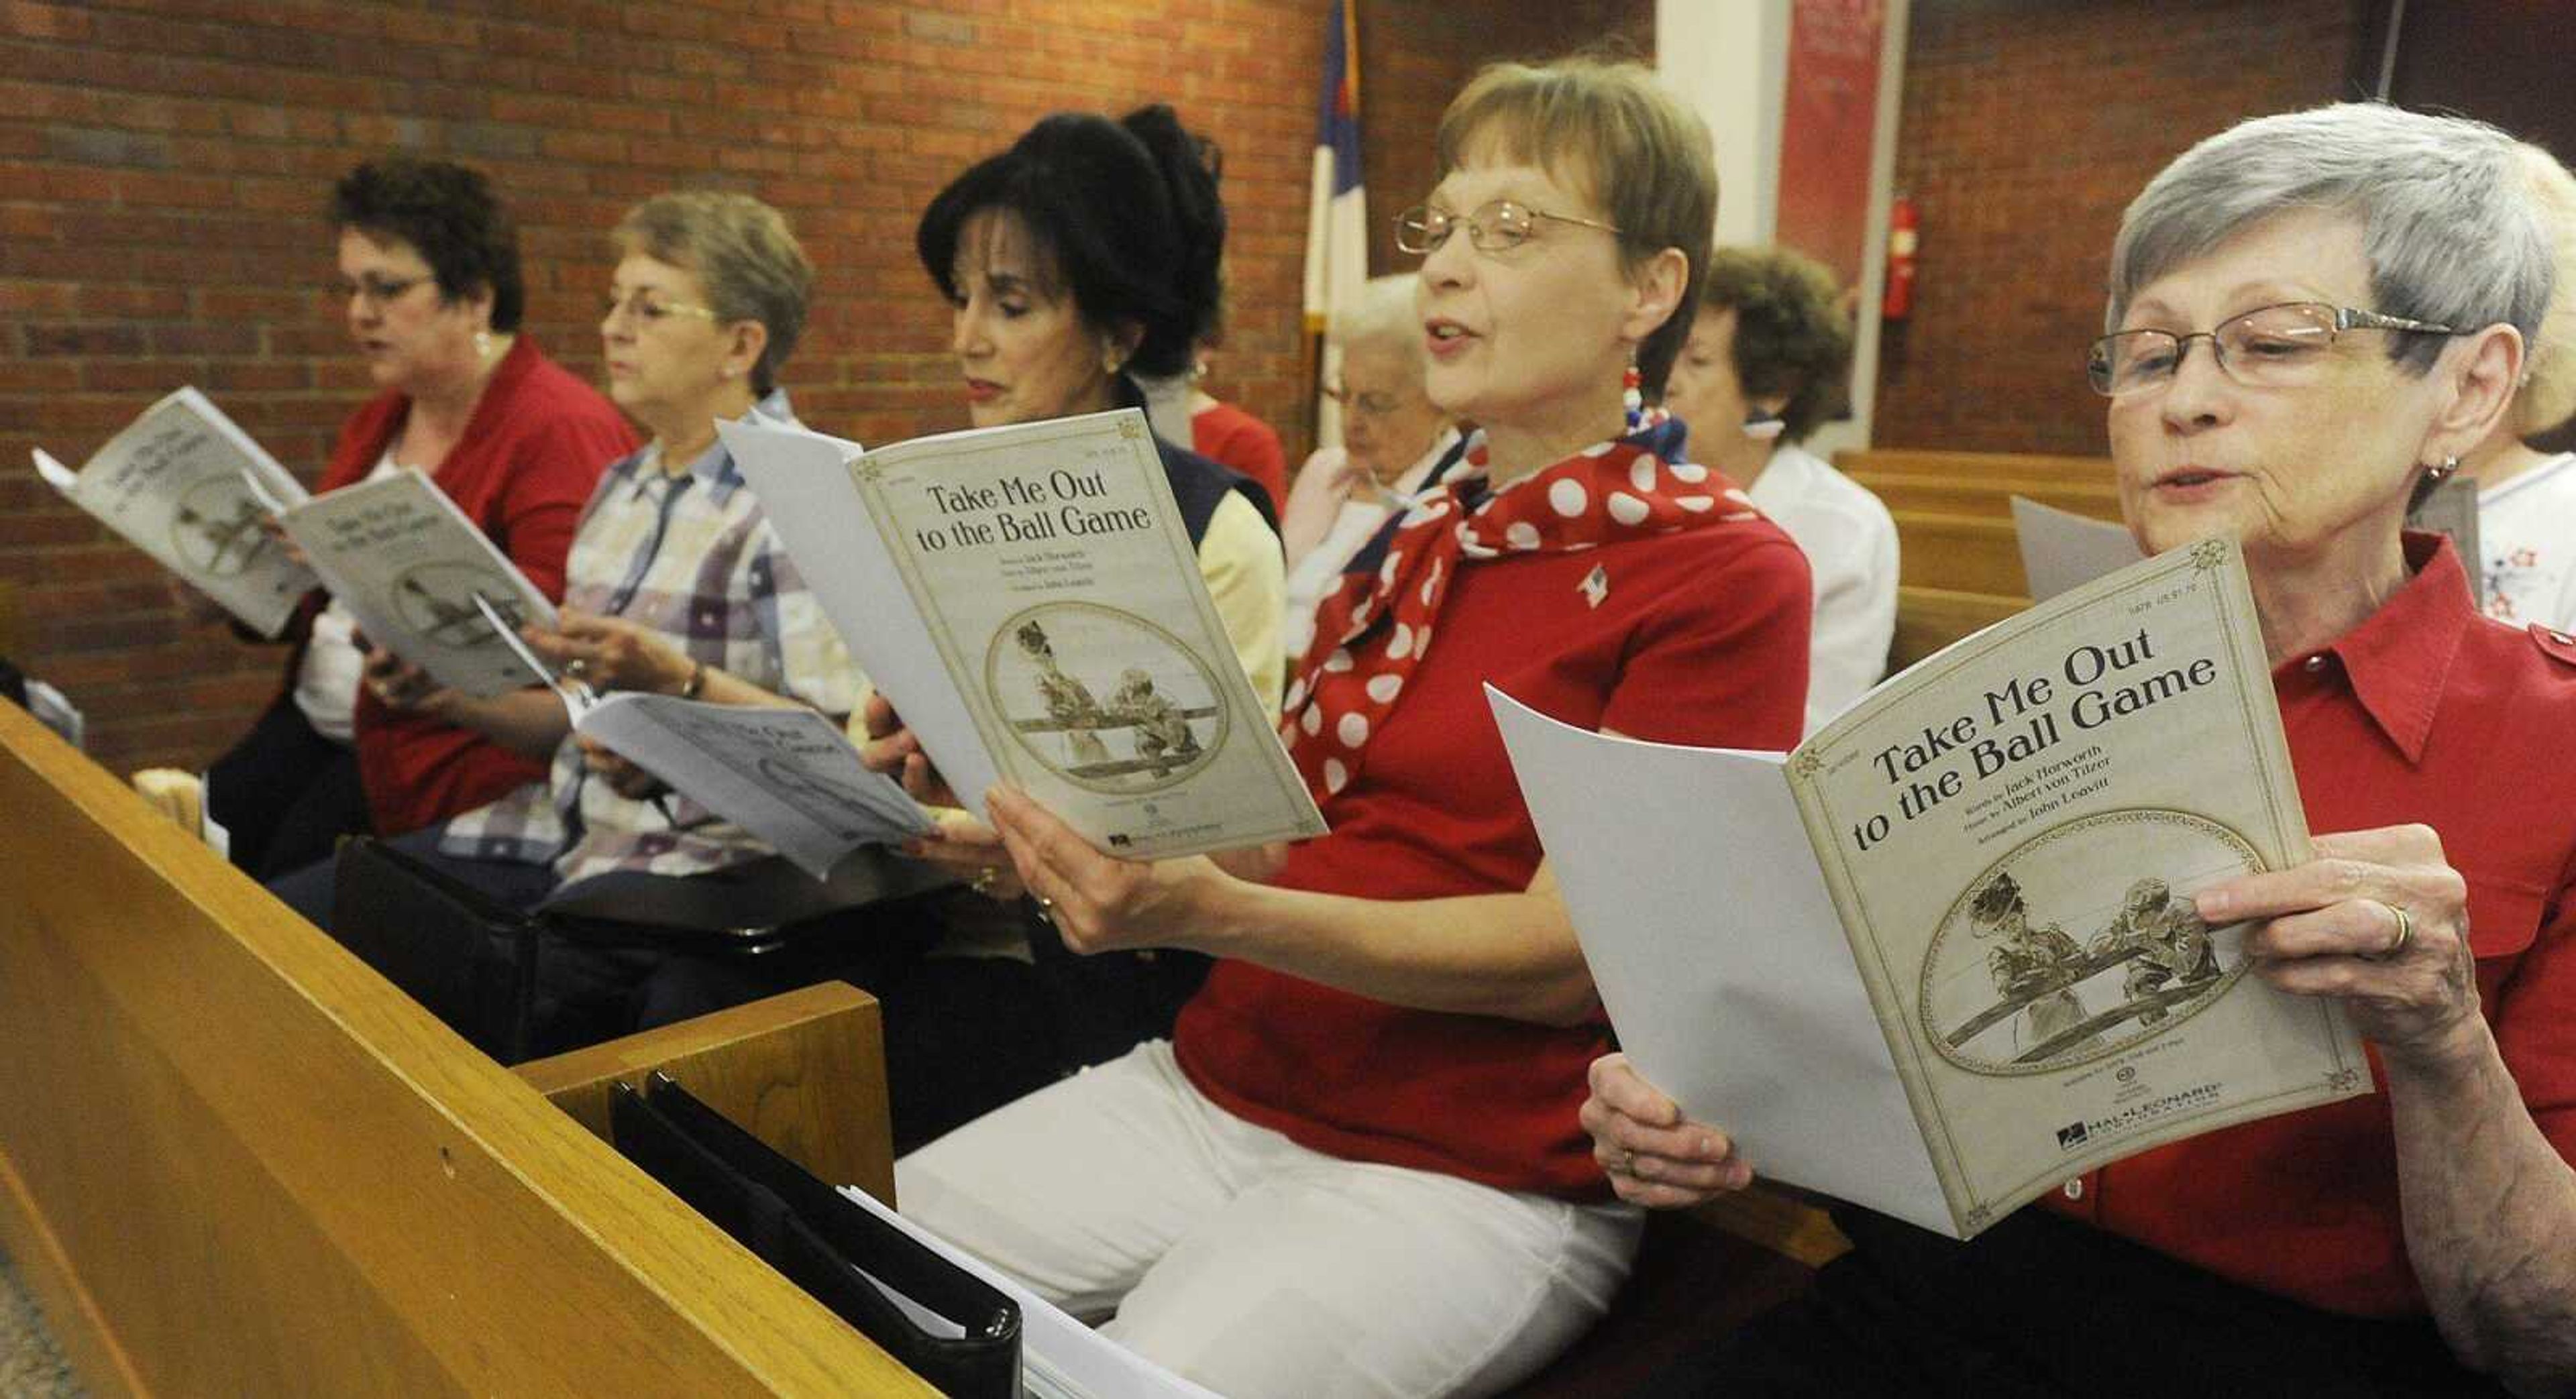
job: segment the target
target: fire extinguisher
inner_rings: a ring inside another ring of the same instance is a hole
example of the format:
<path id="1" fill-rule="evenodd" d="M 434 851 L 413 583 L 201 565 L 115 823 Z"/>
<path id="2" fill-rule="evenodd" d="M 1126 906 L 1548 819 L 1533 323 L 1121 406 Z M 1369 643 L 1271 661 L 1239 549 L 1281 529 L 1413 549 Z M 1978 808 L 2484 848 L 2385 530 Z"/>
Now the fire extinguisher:
<path id="1" fill-rule="evenodd" d="M 1917 209 L 1907 195 L 1899 194 L 1891 205 L 1886 274 L 1882 303 L 1882 319 L 1897 321 L 1905 320 L 1910 313 L 1917 268 L 1919 226 Z"/>

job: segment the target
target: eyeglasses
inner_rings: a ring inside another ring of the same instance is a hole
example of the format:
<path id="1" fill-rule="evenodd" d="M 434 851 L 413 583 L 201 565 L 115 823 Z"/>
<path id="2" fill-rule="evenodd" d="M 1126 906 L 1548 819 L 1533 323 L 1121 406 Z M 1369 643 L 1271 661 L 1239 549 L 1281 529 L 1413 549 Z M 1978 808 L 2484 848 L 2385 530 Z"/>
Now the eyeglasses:
<path id="1" fill-rule="evenodd" d="M 640 289 L 622 299 L 613 293 L 604 297 L 602 321 L 614 320 L 622 313 L 645 326 L 657 324 L 674 315 L 692 316 L 713 322 L 720 319 L 718 313 L 707 307 L 689 303 L 657 300 L 647 291 Z"/>
<path id="2" fill-rule="evenodd" d="M 2359 329 L 2442 335 L 2465 333 L 2453 327 L 2318 302 L 2295 302 L 2262 307 L 2230 318 L 2209 331 L 2181 334 L 2159 329 L 2128 330 L 2100 337 L 2089 346 L 2088 378 L 2094 390 L 2107 396 L 2120 397 L 2161 388 L 2175 378 L 2191 340 L 2208 339 L 2219 369 L 2238 385 L 2257 388 L 2295 387 L 2316 381 L 2330 362 L 2330 350 L 2343 332 Z"/>
<path id="3" fill-rule="evenodd" d="M 354 297 L 363 297 L 372 308 L 380 310 L 421 284 L 434 280 L 431 274 L 396 279 L 375 273 L 369 273 L 355 280 L 344 276 L 331 278 L 322 284 L 321 291 L 327 298 L 344 304 Z"/>
<path id="4" fill-rule="evenodd" d="M 1322 388 L 1323 394 L 1347 412 L 1377 418 L 1390 416 L 1402 410 L 1407 400 L 1397 394 L 1378 392 L 1353 392 L 1345 386 L 1327 385 Z"/>
<path id="5" fill-rule="evenodd" d="M 1625 237 L 1622 230 L 1602 222 L 1545 212 L 1508 200 L 1494 200 L 1461 217 L 1424 204 L 1400 213 L 1395 221 L 1397 248 L 1411 254 L 1426 255 L 1443 246 L 1454 229 L 1463 224 L 1476 251 L 1498 253 L 1519 247 L 1536 235 L 1538 220 L 1548 220 L 1597 229 Z"/>

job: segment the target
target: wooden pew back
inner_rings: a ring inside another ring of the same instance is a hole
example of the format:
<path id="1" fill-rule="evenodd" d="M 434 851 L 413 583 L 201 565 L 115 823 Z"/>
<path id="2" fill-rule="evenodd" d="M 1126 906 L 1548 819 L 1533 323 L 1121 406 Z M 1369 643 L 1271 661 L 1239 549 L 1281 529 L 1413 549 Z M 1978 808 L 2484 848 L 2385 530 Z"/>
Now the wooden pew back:
<path id="1" fill-rule="evenodd" d="M 1951 642 L 2030 605 L 2008 502 L 2016 495 L 2095 518 L 2119 520 L 2120 512 L 2111 462 L 2102 458 L 1869 448 L 1837 454 L 1836 466 L 1878 495 L 1894 517 L 1900 537 L 1900 596 L 1891 667 L 1909 666 Z"/>
<path id="2" fill-rule="evenodd" d="M 0 1239 L 44 1303 L 71 1360 L 96 1392 L 258 1394 L 931 1393 L 883 1353 L 669 1196 L 527 1085 L 462 1042 L 355 960 L 12 706 L 0 705 L 0 805 L 11 817 L 0 873 Z"/>

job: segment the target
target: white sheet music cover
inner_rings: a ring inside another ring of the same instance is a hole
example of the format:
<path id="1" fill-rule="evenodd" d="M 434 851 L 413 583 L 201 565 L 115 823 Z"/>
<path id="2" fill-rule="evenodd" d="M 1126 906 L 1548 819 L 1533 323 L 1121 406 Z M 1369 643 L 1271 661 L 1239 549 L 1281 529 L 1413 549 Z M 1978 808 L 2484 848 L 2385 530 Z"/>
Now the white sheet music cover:
<path id="1" fill-rule="evenodd" d="M 483 698 L 542 682 L 474 606 L 477 595 L 486 598 L 515 625 L 532 621 L 555 626 L 554 606 L 425 474 L 409 468 L 332 492 L 287 511 L 280 520 L 337 600 L 355 617 L 368 640 L 425 669 L 438 683 Z"/>
<path id="2" fill-rule="evenodd" d="M 32 454 L 38 475 L 56 490 L 264 637 L 279 636 L 301 599 L 317 582 L 314 571 L 295 563 L 263 527 L 273 508 L 267 501 L 301 504 L 308 495 L 292 475 L 195 388 L 182 388 L 155 403 L 74 471 L 39 449 Z"/>

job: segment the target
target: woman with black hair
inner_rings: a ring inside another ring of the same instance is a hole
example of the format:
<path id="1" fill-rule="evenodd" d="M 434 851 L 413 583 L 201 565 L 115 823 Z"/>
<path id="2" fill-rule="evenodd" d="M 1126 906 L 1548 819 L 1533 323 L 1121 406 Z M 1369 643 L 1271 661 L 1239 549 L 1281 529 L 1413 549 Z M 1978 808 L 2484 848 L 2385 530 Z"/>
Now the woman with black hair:
<path id="1" fill-rule="evenodd" d="M 549 596 L 560 596 L 574 523 L 605 465 L 636 448 L 633 430 L 602 395 L 549 361 L 519 329 L 523 298 L 515 227 L 484 175 L 451 162 L 391 157 L 363 164 L 335 185 L 327 216 L 338 237 L 338 271 L 326 289 L 380 393 L 345 423 L 319 484 L 324 492 L 407 467 L 421 469 Z M 403 834 L 489 801 L 544 773 L 535 761 L 437 717 L 385 707 L 360 684 L 366 662 L 350 616 L 317 593 L 288 634 L 296 645 L 284 688 L 250 732 L 208 772 L 207 814 L 229 831 L 233 861 L 263 879 L 327 858 L 344 833 Z M 210 616 L 212 605 L 187 592 L 182 602 L 193 615 Z"/>
<path id="2" fill-rule="evenodd" d="M 952 309 L 952 341 L 974 426 L 989 427 L 1146 405 L 1140 381 L 1183 373 L 1216 318 L 1224 219 L 1208 145 L 1185 130 L 1170 108 L 1156 104 L 1114 121 L 1096 114 L 1057 114 L 1041 120 L 1008 149 L 969 168 L 934 199 L 918 226 L 917 252 Z M 940 810 L 942 834 L 907 851 L 953 870 L 971 891 L 945 906 L 935 956 L 909 960 L 879 955 L 843 974 L 874 991 L 884 1008 L 895 1142 L 903 1150 L 1150 1037 L 1168 1033 L 1178 1007 L 1205 974 L 1206 959 L 1176 952 L 1073 958 L 1029 912 L 1009 856 L 988 826 L 954 807 Z M 1247 479 L 1158 435 L 1154 441 L 1208 588 L 1254 691 L 1275 714 L 1283 682 L 1284 562 L 1265 496 Z M 897 728 L 892 710 L 871 700 L 870 725 L 880 736 Z"/>
<path id="3" fill-rule="evenodd" d="M 974 426 L 989 427 L 1146 405 L 1138 380 L 1183 374 L 1217 313 L 1224 216 L 1204 142 L 1184 129 L 1171 108 L 1157 103 L 1116 121 L 1094 114 L 1056 114 L 1040 121 L 1007 150 L 976 164 L 935 197 L 922 219 L 915 244 L 924 266 L 952 306 L 953 342 Z M 1275 713 L 1283 682 L 1284 563 L 1265 495 L 1251 481 L 1158 435 L 1157 449 L 1207 585 L 1254 690 Z M 1015 901 L 1021 892 L 1007 857 L 988 829 L 961 816 L 947 823 L 948 838 L 924 843 L 913 852 L 958 869 L 980 893 Z"/>

